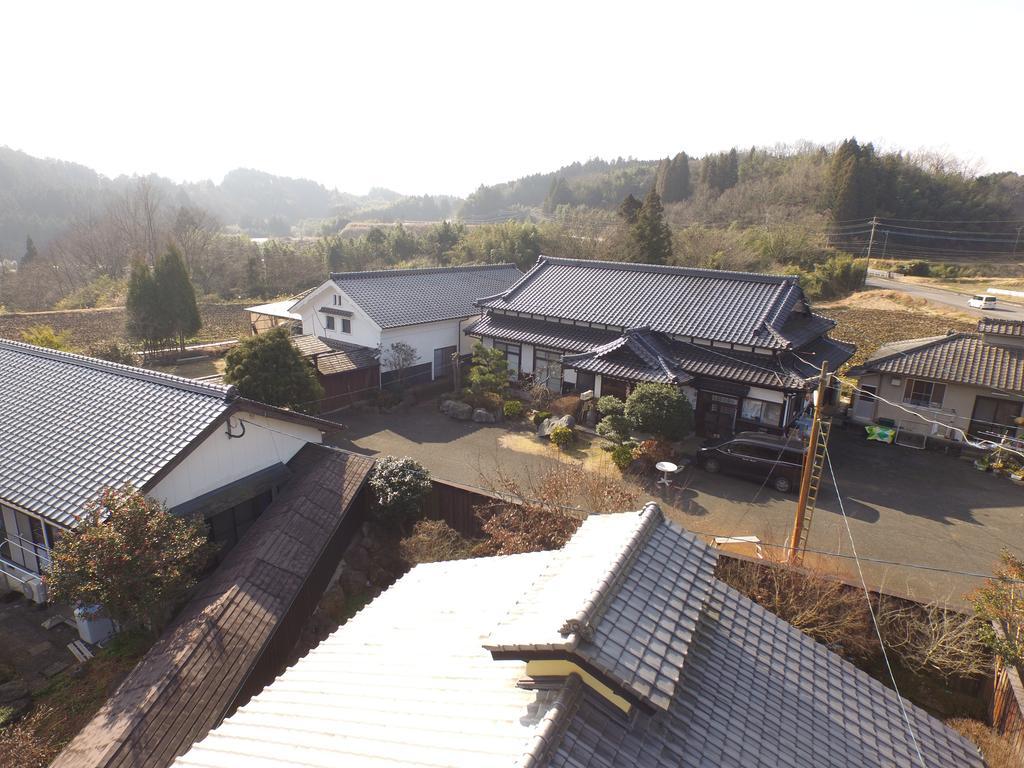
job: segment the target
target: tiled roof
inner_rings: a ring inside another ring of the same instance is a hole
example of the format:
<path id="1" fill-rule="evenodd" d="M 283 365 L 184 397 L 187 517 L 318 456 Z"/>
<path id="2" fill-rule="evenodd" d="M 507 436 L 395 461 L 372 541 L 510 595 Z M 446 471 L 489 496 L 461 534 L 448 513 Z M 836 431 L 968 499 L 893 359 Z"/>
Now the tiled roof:
<path id="1" fill-rule="evenodd" d="M 1024 393 L 1024 348 L 1010 347 L 985 342 L 979 334 L 953 333 L 946 336 L 921 339 L 880 347 L 873 357 L 850 371 L 850 375 L 862 375 L 868 372 L 883 372 L 1020 393 Z"/>
<path id="2" fill-rule="evenodd" d="M 882 768 L 920 765 L 894 692 L 721 582 L 715 583 L 687 651 L 677 694 L 667 712 L 651 716 L 640 712 L 634 721 L 624 718 L 586 687 L 546 765 L 552 768 L 611 768 L 621 766 L 731 767 Z M 938 720 L 910 704 L 905 705 L 928 768 L 984 765 L 975 747 Z"/>
<path id="3" fill-rule="evenodd" d="M 227 412 L 234 398 L 235 389 L 0 339 L 0 500 L 34 512 L 59 525 L 73 526 L 86 503 L 105 486 L 131 484 L 141 488 Z"/>
<path id="4" fill-rule="evenodd" d="M 288 654 L 306 617 L 291 611 L 303 590 L 323 590 L 327 583 L 312 583 L 310 575 L 322 557 L 334 557 L 325 573 L 329 575 L 340 552 L 331 544 L 372 468 L 372 459 L 310 444 L 292 459 L 293 477 L 212 575 L 200 584 L 190 602 L 99 711 L 53 763 L 54 768 L 164 768 L 201 738 L 235 707 L 259 689 L 258 669 L 269 666 L 260 657 L 272 644 L 284 658 Z"/>
<path id="5" fill-rule="evenodd" d="M 505 290 L 523 275 L 512 263 L 442 268 L 372 271 L 364 272 L 332 273 L 330 278 L 375 322 L 383 328 L 403 326 L 476 315 L 479 311 L 475 305 L 478 298 Z"/>
<path id="6" fill-rule="evenodd" d="M 1019 336 L 1024 336 L 1024 320 L 1005 320 L 986 317 L 979 320 L 978 327 L 978 332 L 998 335 L 1021 337 Z"/>
<path id="7" fill-rule="evenodd" d="M 375 366 L 379 364 L 377 349 L 371 348 L 308 334 L 310 335 L 297 335 L 290 337 L 291 342 L 304 357 L 315 357 L 317 370 L 321 375 L 328 375 Z"/>
<path id="8" fill-rule="evenodd" d="M 807 303 L 794 277 L 641 264 L 559 259 L 542 256 L 535 267 L 503 294 L 480 299 L 482 307 L 611 325 L 619 329 L 646 327 L 669 334 L 776 349 L 789 347 L 783 330 L 792 313 Z"/>
<path id="9" fill-rule="evenodd" d="M 678 366 L 670 345 L 647 329 L 629 329 L 618 339 L 580 354 L 563 356 L 563 363 L 573 368 L 618 378 L 684 385 L 692 381 L 693 377 Z"/>
<path id="10" fill-rule="evenodd" d="M 715 553 L 664 518 L 653 503 L 640 512 L 589 517 L 562 551 L 420 565 L 180 759 L 180 766 L 329 766 L 350 764 L 563 767 L 746 766 L 788 767 L 913 765 L 914 752 L 895 693 L 713 577 Z M 929 768 L 980 768 L 984 764 L 973 744 L 910 704 L 906 706 Z M 536 673 L 528 665 L 547 661 L 555 663 Z M 627 714 L 616 695 L 634 704 Z"/>
<path id="11" fill-rule="evenodd" d="M 510 342 L 530 344 L 572 352 L 583 352 L 616 339 L 621 335 L 619 331 L 602 330 L 589 327 L 555 323 L 542 320 L 522 318 L 493 313 L 488 313 L 465 330 L 468 335 L 495 338 Z"/>

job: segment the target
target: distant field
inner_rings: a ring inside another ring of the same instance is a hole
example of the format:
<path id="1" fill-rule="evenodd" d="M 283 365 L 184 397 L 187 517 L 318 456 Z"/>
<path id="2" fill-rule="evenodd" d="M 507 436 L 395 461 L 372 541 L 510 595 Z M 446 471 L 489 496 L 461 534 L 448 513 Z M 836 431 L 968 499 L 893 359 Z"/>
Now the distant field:
<path id="1" fill-rule="evenodd" d="M 111 308 L 25 313 L 0 314 L 0 338 L 20 339 L 22 331 L 34 325 L 49 325 L 59 332 L 68 331 L 72 347 L 77 350 L 83 350 L 94 344 L 111 341 L 128 341 L 125 331 L 125 309 L 121 307 Z M 248 302 L 218 304 L 200 304 L 203 327 L 196 338 L 196 342 L 210 342 L 244 337 L 249 334 L 248 314 L 243 311 Z"/>
<path id="2" fill-rule="evenodd" d="M 908 339 L 940 335 L 949 331 L 971 331 L 976 329 L 978 321 L 965 314 L 917 301 L 904 294 L 888 291 L 863 291 L 840 301 L 814 305 L 816 311 L 837 321 L 837 327 L 829 334 L 834 338 L 855 343 L 858 348 L 849 365 L 856 365 L 862 362 L 883 344 Z"/>

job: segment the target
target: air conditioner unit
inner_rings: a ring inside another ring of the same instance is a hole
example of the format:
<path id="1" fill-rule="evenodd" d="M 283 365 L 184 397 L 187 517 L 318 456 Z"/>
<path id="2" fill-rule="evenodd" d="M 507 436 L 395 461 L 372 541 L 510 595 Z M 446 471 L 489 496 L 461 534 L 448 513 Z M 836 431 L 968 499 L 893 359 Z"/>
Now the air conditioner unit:
<path id="1" fill-rule="evenodd" d="M 22 591 L 25 597 L 39 604 L 45 604 L 47 601 L 47 591 L 46 586 L 41 579 L 35 577 L 31 577 L 22 582 Z"/>

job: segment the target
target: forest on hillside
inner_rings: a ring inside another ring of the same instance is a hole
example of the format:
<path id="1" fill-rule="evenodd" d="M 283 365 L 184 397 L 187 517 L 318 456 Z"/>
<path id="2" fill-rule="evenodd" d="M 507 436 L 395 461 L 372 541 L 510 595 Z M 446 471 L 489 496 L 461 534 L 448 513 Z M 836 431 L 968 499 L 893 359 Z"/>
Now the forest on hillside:
<path id="1" fill-rule="evenodd" d="M 656 161 L 596 159 L 478 190 L 467 198 L 409 197 L 380 188 L 360 197 L 339 193 L 307 180 L 286 179 L 254 171 L 233 171 L 222 182 L 177 185 L 157 177 L 106 179 L 83 167 L 0 150 L 0 234 L 7 238 L 0 273 L 0 306 L 10 310 L 112 306 L 123 302 L 129 269 L 137 259 L 152 264 L 171 243 L 180 251 L 199 295 L 213 301 L 292 295 L 321 281 L 331 271 L 509 261 L 527 269 L 540 254 L 575 258 L 642 261 L 720 269 L 798 273 L 811 296 L 833 297 L 857 285 L 873 230 L 873 257 L 1007 262 L 1016 258 L 1024 216 L 1024 177 L 1011 173 L 978 175 L 949 157 L 880 152 L 851 138 L 837 145 L 734 149 L 693 159 L 684 152 Z"/>

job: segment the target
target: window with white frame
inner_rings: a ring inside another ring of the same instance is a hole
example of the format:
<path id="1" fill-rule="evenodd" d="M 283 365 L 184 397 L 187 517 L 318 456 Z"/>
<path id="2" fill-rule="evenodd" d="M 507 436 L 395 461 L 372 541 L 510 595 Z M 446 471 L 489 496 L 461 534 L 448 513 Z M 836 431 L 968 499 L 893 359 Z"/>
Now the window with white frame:
<path id="1" fill-rule="evenodd" d="M 740 418 L 745 421 L 774 426 L 780 426 L 783 405 L 779 403 L 775 403 L 753 398 L 744 398 L 742 405 Z"/>
<path id="2" fill-rule="evenodd" d="M 905 386 L 903 401 L 908 404 L 924 407 L 941 408 L 944 397 L 945 388 L 944 384 L 931 382 L 922 380 L 908 379 Z"/>

